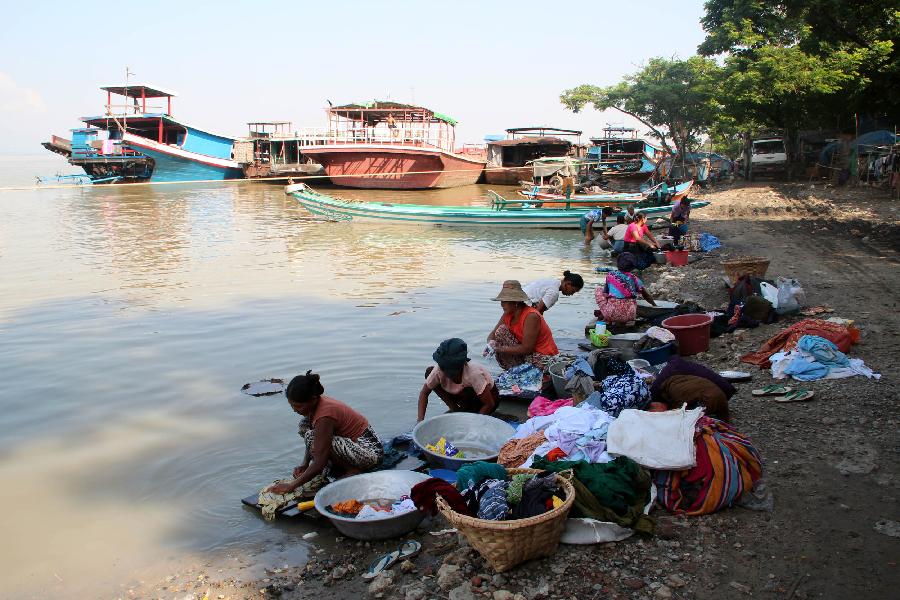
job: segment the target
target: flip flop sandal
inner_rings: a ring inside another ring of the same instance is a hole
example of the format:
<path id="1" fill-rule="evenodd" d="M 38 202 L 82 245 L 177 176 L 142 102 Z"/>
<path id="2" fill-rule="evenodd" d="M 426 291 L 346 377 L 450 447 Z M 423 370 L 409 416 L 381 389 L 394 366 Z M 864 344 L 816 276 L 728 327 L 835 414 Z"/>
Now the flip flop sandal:
<path id="1" fill-rule="evenodd" d="M 383 555 L 375 559 L 370 565 L 366 572 L 362 574 L 362 578 L 367 580 L 375 578 L 380 573 L 392 567 L 399 559 L 401 554 L 400 550 L 396 550 Z"/>
<path id="2" fill-rule="evenodd" d="M 400 554 L 398 560 L 401 560 L 414 557 L 419 554 L 422 549 L 422 544 L 415 540 L 407 540 L 402 543 L 398 549 Z"/>
<path id="3" fill-rule="evenodd" d="M 763 388 L 752 390 L 752 396 L 781 396 L 794 391 L 793 387 L 777 384 L 770 385 Z"/>
<path id="4" fill-rule="evenodd" d="M 798 389 L 774 400 L 776 402 L 782 403 L 806 401 L 812 399 L 814 396 L 814 392 L 808 390 Z"/>

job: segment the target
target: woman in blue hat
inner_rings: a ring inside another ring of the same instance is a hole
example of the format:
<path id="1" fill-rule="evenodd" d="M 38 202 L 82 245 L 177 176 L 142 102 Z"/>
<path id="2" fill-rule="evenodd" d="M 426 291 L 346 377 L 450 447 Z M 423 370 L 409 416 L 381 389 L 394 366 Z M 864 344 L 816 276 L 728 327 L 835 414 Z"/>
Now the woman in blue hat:
<path id="1" fill-rule="evenodd" d="M 459 338 L 451 338 L 441 342 L 433 354 L 435 365 L 429 367 L 425 372 L 426 381 L 419 393 L 417 422 L 424 420 L 430 393 L 435 392 L 449 408 L 450 412 L 466 412 L 490 415 L 495 411 L 499 401 L 499 394 L 494 385 L 492 376 L 484 366 L 471 362 L 467 355 L 467 344 Z"/>

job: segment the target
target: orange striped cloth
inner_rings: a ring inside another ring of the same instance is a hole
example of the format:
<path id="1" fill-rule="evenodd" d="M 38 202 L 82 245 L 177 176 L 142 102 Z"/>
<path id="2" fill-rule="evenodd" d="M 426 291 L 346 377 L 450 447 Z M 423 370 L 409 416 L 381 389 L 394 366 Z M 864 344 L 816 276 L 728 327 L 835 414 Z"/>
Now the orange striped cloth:
<path id="1" fill-rule="evenodd" d="M 658 493 L 658 501 L 670 512 L 692 516 L 712 513 L 732 505 L 744 492 L 749 491 L 762 475 L 761 457 L 748 439 L 723 422 L 709 417 L 702 417 L 698 422 L 694 440 L 696 448 L 697 465 L 691 469 L 679 471 L 657 471 L 655 477 Z"/>

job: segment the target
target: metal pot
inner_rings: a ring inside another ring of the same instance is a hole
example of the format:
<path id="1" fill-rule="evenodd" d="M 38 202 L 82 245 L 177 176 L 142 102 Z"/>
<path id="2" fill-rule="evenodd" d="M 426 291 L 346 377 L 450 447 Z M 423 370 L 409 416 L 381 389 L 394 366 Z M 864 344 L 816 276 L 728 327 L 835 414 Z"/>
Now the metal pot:
<path id="1" fill-rule="evenodd" d="M 514 427 L 505 422 L 492 416 L 470 413 L 448 413 L 427 419 L 417 424 L 413 431 L 413 440 L 423 451 L 430 465 L 456 470 L 463 465 L 479 461 L 492 462 L 496 460 L 499 450 L 515 433 Z M 464 452 L 466 458 L 451 458 L 428 451 L 425 446 L 434 444 L 442 437 Z"/>
<path id="2" fill-rule="evenodd" d="M 351 499 L 363 500 L 380 499 L 398 499 L 404 495 L 409 495 L 411 488 L 417 484 L 430 478 L 428 475 L 407 470 L 387 470 L 357 475 L 338 480 L 320 489 L 314 499 L 315 507 L 318 512 L 328 518 L 343 535 L 360 540 L 379 540 L 400 537 L 414 530 L 424 518 L 424 513 L 417 510 L 381 519 L 363 520 L 334 514 L 326 508 L 330 505 Z"/>

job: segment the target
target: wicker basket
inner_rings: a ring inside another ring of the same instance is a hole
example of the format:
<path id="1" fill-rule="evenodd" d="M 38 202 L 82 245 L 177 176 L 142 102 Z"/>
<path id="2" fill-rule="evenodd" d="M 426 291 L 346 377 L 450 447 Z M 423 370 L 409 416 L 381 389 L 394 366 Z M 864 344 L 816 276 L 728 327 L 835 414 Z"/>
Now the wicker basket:
<path id="1" fill-rule="evenodd" d="M 726 275 L 730 280 L 733 286 L 742 275 L 749 275 L 760 278 L 764 277 L 770 262 L 770 259 L 764 257 L 744 256 L 722 261 L 721 263 Z"/>
<path id="2" fill-rule="evenodd" d="M 463 515 L 452 510 L 440 495 L 436 499 L 437 507 L 444 516 L 492 566 L 498 572 L 504 572 L 527 560 L 551 555 L 556 551 L 569 513 L 575 500 L 575 490 L 570 480 L 572 476 L 570 470 L 556 475 L 565 492 L 566 499 L 562 505 L 541 515 L 524 519 L 508 521 L 495 521 L 480 519 Z M 509 475 L 524 473 L 541 473 L 534 469 L 507 469 Z"/>

